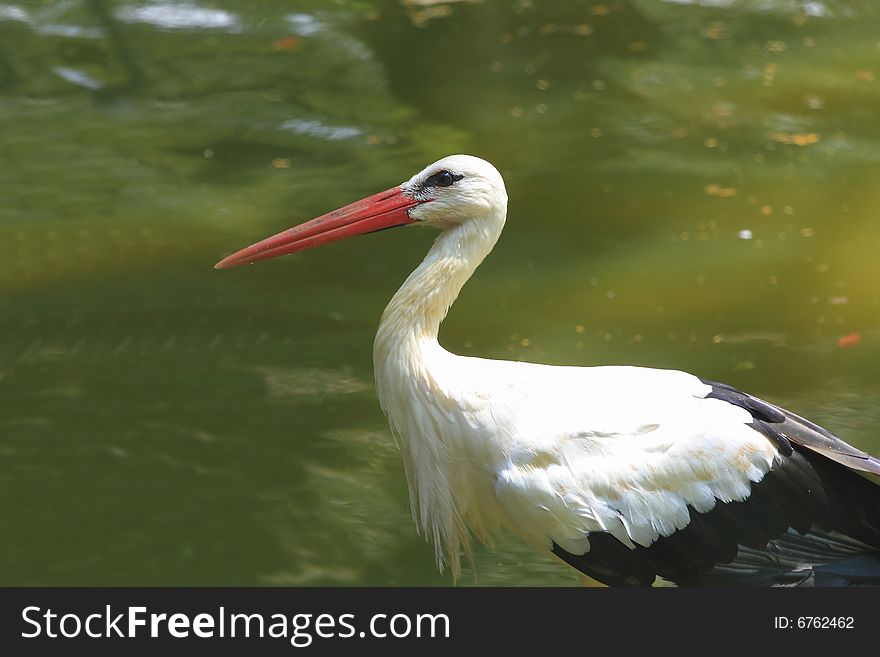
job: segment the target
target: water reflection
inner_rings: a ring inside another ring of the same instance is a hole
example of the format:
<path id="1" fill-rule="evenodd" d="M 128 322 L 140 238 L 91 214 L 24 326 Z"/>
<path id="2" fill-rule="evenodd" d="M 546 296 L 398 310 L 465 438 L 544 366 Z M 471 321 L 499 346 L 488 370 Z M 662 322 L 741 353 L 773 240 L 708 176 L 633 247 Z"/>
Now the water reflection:
<path id="1" fill-rule="evenodd" d="M 285 121 L 279 126 L 279 130 L 292 132 L 298 134 L 311 136 L 332 141 L 350 139 L 363 135 L 362 129 L 349 126 L 331 126 L 325 125 L 317 120 L 295 119 L 290 119 Z"/>
<path id="2" fill-rule="evenodd" d="M 235 32 L 241 29 L 239 18 L 233 13 L 219 9 L 202 7 L 193 2 L 156 2 L 138 6 L 125 6 L 118 9 L 115 14 L 123 21 L 137 23 L 144 23 L 163 29 L 195 29 L 222 30 Z"/>
<path id="3" fill-rule="evenodd" d="M 254 369 L 264 378 L 269 396 L 277 398 L 291 398 L 295 399 L 308 398 L 320 401 L 328 396 L 342 395 L 365 392 L 372 389 L 372 383 L 359 380 L 348 370 L 298 369 L 288 369 L 264 367 Z"/>

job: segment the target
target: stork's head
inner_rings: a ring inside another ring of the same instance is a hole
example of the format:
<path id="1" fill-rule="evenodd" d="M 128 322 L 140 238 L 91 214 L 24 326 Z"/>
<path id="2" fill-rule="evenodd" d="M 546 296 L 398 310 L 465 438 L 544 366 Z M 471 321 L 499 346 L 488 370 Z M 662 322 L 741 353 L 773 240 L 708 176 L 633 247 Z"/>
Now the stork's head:
<path id="1" fill-rule="evenodd" d="M 485 160 L 469 155 L 452 155 L 433 163 L 401 185 L 401 191 L 404 196 L 423 201 L 409 209 L 409 215 L 414 221 L 437 226 L 441 228 L 479 218 L 501 206 L 506 207 L 507 197 L 503 179 L 495 167 Z"/>
<path id="2" fill-rule="evenodd" d="M 277 234 L 231 255 L 216 264 L 215 268 L 222 269 L 258 261 L 303 250 L 352 236 L 404 225 L 423 224 L 445 229 L 472 221 L 483 221 L 500 217 L 502 222 L 507 203 L 507 195 L 502 177 L 493 165 L 477 157 L 466 155 L 452 155 L 433 163 L 402 184 L 361 200 Z"/>

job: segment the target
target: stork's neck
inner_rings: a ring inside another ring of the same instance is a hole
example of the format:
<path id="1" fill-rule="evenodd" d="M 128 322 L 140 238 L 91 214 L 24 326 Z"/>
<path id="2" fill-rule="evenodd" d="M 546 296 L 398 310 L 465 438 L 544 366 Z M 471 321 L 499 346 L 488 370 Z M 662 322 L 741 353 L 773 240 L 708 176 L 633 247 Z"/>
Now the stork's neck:
<path id="1" fill-rule="evenodd" d="M 495 244 L 503 228 L 505 212 L 501 210 L 494 216 L 471 220 L 445 230 L 436 240 L 424 260 L 406 280 L 388 304 L 382 317 L 376 339 L 374 355 L 387 354 L 403 348 L 410 349 L 436 344 L 440 325 L 464 285 Z"/>
<path id="2" fill-rule="evenodd" d="M 443 376 L 449 358 L 457 358 L 440 348 L 437 338 L 440 324 L 463 286 L 497 241 L 504 223 L 506 207 L 502 206 L 494 215 L 474 219 L 448 229 L 437 238 L 427 256 L 396 293 L 384 312 L 374 346 L 374 365 L 378 396 L 402 451 L 413 513 L 425 535 L 433 539 L 439 566 L 448 562 L 454 577 L 459 576 L 459 547 L 471 557 L 468 525 L 483 539 L 485 535 L 479 509 L 472 509 L 473 502 L 471 472 L 460 464 L 467 448 L 465 437 L 455 429 L 455 391 L 460 382 Z"/>

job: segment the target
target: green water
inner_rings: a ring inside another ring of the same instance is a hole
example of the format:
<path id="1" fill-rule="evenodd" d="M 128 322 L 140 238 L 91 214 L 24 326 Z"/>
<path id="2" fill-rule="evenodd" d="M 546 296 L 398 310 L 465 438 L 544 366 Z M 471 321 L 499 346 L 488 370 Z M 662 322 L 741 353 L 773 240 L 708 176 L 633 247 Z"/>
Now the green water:
<path id="1" fill-rule="evenodd" d="M 433 550 L 414 532 L 400 460 L 376 400 L 371 371 L 371 339 L 384 304 L 431 243 L 426 230 L 397 230 L 254 266 L 219 273 L 211 268 L 219 258 L 283 228 L 401 181 L 440 156 L 463 151 L 493 160 L 508 181 L 510 211 L 506 233 L 443 324 L 442 343 L 456 353 L 569 364 L 633 364 L 684 369 L 742 387 L 806 415 L 863 448 L 880 453 L 880 7 L 867 1 L 546 2 L 515 0 L 452 3 L 384 2 L 26 0 L 0 4 L 0 584 L 375 584 L 450 585 L 433 565 Z M 478 552 L 478 585 L 575 584 L 573 575 L 509 538 Z"/>

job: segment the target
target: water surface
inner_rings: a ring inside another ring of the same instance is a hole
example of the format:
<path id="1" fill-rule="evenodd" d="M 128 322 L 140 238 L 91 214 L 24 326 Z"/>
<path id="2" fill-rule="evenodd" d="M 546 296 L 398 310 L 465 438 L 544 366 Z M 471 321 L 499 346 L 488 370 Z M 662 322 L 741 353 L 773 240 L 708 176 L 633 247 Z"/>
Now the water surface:
<path id="1" fill-rule="evenodd" d="M 220 257 L 280 229 L 401 181 L 440 156 L 465 151 L 493 160 L 507 180 L 511 209 L 504 237 L 457 302 L 440 336 L 447 349 L 469 355 L 583 365 L 615 363 L 678 368 L 739 386 L 824 424 L 857 446 L 880 453 L 880 184 L 880 12 L 874 2 L 710 1 L 577 2 L 249 1 L 42 0 L 0 4 L 0 459 L 2 584 L 448 585 L 410 519 L 402 465 L 376 401 L 371 369 L 371 339 L 384 304 L 427 249 L 432 236 L 425 230 L 393 231 L 227 273 L 210 268 Z M 511 539 L 478 551 L 478 585 L 576 584 L 570 573 Z"/>

